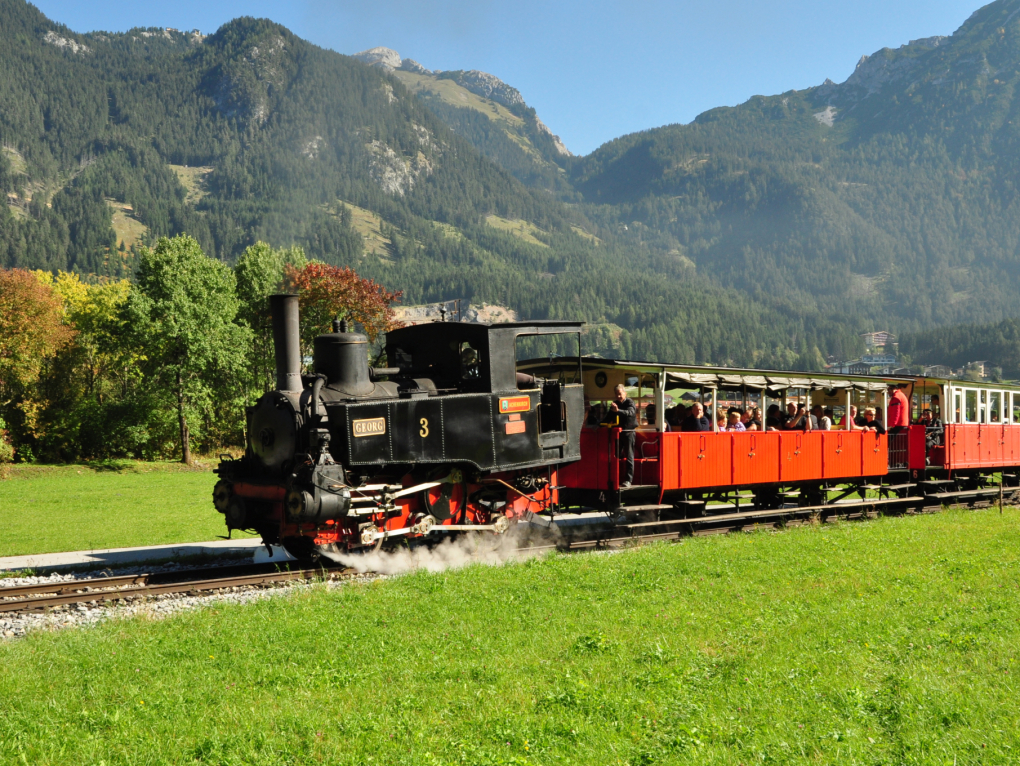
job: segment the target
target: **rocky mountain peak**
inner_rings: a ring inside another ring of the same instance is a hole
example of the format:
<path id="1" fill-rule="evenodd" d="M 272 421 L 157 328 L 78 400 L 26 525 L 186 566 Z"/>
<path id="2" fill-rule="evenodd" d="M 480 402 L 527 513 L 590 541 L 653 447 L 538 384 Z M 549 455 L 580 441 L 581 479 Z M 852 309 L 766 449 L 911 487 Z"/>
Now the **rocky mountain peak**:
<path id="1" fill-rule="evenodd" d="M 378 46 L 361 52 L 353 54 L 353 57 L 368 64 L 378 66 L 385 69 L 396 69 L 400 67 L 401 63 L 401 58 L 398 52 L 386 47 Z"/>
<path id="2" fill-rule="evenodd" d="M 378 67 L 388 71 L 399 70 L 425 75 L 436 75 L 439 71 L 429 70 L 413 59 L 407 58 L 402 59 L 398 52 L 386 47 L 378 46 L 352 55 L 352 57 L 370 65 Z"/>
<path id="3" fill-rule="evenodd" d="M 397 51 L 383 46 L 379 46 L 353 54 L 353 58 L 388 71 L 404 71 L 446 80 L 452 80 L 468 91 L 512 109 L 527 106 L 520 92 L 497 77 L 489 73 L 477 70 L 430 70 L 411 58 L 402 58 Z M 536 123 L 539 130 L 551 138 L 555 149 L 560 155 L 572 156 L 559 137 L 555 135 L 536 116 Z"/>

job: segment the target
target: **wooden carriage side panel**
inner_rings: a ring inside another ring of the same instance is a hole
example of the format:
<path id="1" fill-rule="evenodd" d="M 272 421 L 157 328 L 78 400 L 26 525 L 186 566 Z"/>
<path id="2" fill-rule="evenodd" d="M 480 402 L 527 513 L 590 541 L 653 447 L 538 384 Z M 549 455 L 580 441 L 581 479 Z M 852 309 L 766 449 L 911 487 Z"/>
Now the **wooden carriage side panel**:
<path id="1" fill-rule="evenodd" d="M 823 472 L 823 449 L 822 440 L 823 432 L 785 432 L 780 434 L 780 481 L 785 482 L 820 480 Z"/>
<path id="2" fill-rule="evenodd" d="M 674 490 L 680 488 L 680 458 L 681 448 L 680 433 L 672 432 L 660 433 L 659 468 L 659 484 L 662 491 Z"/>
<path id="3" fill-rule="evenodd" d="M 820 433 L 822 440 L 822 477 L 826 479 L 855 477 L 860 476 L 862 468 L 861 462 L 862 458 L 861 451 L 863 432 L 851 432 L 838 430 Z"/>
<path id="4" fill-rule="evenodd" d="M 1008 464 L 1008 455 L 1010 451 L 1007 442 L 1006 426 L 1001 423 L 989 426 L 993 443 L 994 453 L 994 466 L 999 467 Z"/>
<path id="5" fill-rule="evenodd" d="M 908 468 L 912 470 L 923 470 L 927 464 L 927 454 L 926 427 L 922 425 L 909 426 L 908 447 Z"/>
<path id="6" fill-rule="evenodd" d="M 880 435 L 875 432 L 853 432 L 861 435 L 861 475 L 866 477 L 883 476 L 888 473 L 889 453 L 889 438 L 885 435 Z M 924 448 L 923 427 L 922 427 L 921 450 L 921 460 L 923 465 L 925 459 Z"/>
<path id="7" fill-rule="evenodd" d="M 736 486 L 777 483 L 779 479 L 780 434 L 761 432 L 732 433 L 732 484 Z"/>
<path id="8" fill-rule="evenodd" d="M 977 449 L 977 425 L 951 425 L 946 427 L 947 459 L 947 468 L 953 470 L 978 467 L 979 463 Z"/>
<path id="9" fill-rule="evenodd" d="M 982 463 L 980 429 L 980 425 L 965 425 L 963 433 L 965 445 L 966 465 L 970 467 L 980 467 Z"/>
<path id="10" fill-rule="evenodd" d="M 997 466 L 1001 464 L 1001 426 L 992 424 L 984 424 L 978 426 L 979 438 L 979 448 L 980 462 L 983 467 Z"/>
<path id="11" fill-rule="evenodd" d="M 682 489 L 722 486 L 728 486 L 732 478 L 732 433 L 703 432 L 681 433 L 680 472 L 680 484 Z"/>
<path id="12" fill-rule="evenodd" d="M 1009 433 L 1009 442 L 1011 446 L 1011 458 L 1010 465 L 1015 466 L 1020 465 L 1020 425 L 1006 426 Z"/>
<path id="13" fill-rule="evenodd" d="M 579 489 L 604 489 L 607 483 L 608 467 L 608 428 L 583 428 L 580 434 L 580 460 L 567 464 L 560 469 L 560 481 L 562 486 Z"/>

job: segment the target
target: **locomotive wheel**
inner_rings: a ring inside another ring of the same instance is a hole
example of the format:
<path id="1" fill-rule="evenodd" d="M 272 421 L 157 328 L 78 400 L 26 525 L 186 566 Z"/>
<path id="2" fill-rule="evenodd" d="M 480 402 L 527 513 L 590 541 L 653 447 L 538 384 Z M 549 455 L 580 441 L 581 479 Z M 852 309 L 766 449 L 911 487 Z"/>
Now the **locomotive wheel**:
<path id="1" fill-rule="evenodd" d="M 453 469 L 444 477 L 441 470 L 434 472 L 428 477 L 428 481 L 441 481 L 442 483 L 423 492 L 423 504 L 427 513 L 432 516 L 439 522 L 452 518 L 456 519 L 464 510 L 465 502 L 465 488 L 461 471 L 457 469 Z"/>

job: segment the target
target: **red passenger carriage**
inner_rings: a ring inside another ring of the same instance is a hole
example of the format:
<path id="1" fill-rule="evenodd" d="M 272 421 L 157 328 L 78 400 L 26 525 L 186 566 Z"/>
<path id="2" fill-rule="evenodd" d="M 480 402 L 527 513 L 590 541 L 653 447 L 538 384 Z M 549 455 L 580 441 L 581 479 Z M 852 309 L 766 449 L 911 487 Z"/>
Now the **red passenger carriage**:
<path id="1" fill-rule="evenodd" d="M 699 367 L 585 358 L 582 376 L 589 417 L 581 433 L 581 460 L 559 469 L 560 500 L 565 506 L 641 511 L 658 519 L 796 507 L 831 508 L 840 513 L 896 503 L 912 497 L 924 504 L 995 494 L 1000 475 L 1005 486 L 1016 486 L 1020 452 L 1020 387 L 898 376 L 838 375 Z M 802 402 L 835 410 L 833 430 L 724 432 L 680 433 L 666 423 L 666 409 L 679 398 L 703 402 L 707 409 L 754 405 L 764 412 L 768 403 Z M 625 385 L 639 412 L 636 436 L 634 486 L 621 488 L 620 428 L 601 426 L 599 416 L 617 384 Z M 910 409 L 910 423 L 918 423 L 925 409 L 934 414 L 933 425 L 916 424 L 889 435 L 849 428 L 848 407 L 872 407 L 884 414 L 891 390 L 902 390 Z M 525 362 L 519 368 L 540 377 L 577 376 L 577 359 Z"/>

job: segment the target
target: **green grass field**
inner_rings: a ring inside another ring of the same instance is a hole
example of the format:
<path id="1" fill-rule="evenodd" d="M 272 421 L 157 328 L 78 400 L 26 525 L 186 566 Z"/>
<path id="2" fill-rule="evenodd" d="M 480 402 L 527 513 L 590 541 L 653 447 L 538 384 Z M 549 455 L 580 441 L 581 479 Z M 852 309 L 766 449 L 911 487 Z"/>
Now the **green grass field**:
<path id="1" fill-rule="evenodd" d="M 119 461 L 93 466 L 15 466 L 10 478 L 0 482 L 0 556 L 11 556 L 82 550 L 207 541 L 227 533 L 222 517 L 212 506 L 212 489 L 217 478 L 211 471 L 188 469 L 176 463 L 141 463 Z"/>
<path id="2" fill-rule="evenodd" d="M 156 622 L 138 619 L 0 644 L 0 762 L 35 764 L 687 764 L 1015 764 L 1020 756 L 1020 664 L 1020 512 L 1012 509 L 898 518 L 770 533 L 692 539 L 614 554 L 565 555 L 497 568 L 476 567 L 440 574 L 418 574 L 337 590 L 316 587 L 300 595 L 243 606 L 217 606 Z"/>

